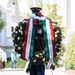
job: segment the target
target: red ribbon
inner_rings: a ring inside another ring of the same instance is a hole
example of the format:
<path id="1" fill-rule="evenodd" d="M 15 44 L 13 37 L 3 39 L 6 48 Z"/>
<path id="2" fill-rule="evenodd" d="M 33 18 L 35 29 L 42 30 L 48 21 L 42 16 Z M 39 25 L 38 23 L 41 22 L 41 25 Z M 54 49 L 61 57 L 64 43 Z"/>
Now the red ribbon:
<path id="1" fill-rule="evenodd" d="M 26 60 L 25 56 L 26 52 L 26 48 L 27 40 L 28 36 L 27 38 L 29 26 L 30 19 L 28 19 L 26 25 L 25 33 L 24 38 L 23 48 L 22 55 L 22 59 L 25 60 Z"/>
<path id="2" fill-rule="evenodd" d="M 55 40 L 54 33 L 52 25 L 52 22 L 49 20 L 51 32 L 52 37 L 51 35 L 52 41 L 53 51 L 53 55 L 55 58 L 56 54 L 55 45 Z"/>

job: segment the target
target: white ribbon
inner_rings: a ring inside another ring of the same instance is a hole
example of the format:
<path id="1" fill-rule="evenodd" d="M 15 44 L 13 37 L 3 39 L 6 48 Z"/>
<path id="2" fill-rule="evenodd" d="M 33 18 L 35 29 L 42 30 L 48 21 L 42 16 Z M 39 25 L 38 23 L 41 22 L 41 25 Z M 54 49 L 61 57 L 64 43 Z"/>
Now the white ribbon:
<path id="1" fill-rule="evenodd" d="M 51 33 L 50 24 L 48 19 L 46 19 L 46 26 L 47 30 L 46 28 L 47 32 L 48 44 L 48 45 L 49 50 L 50 58 L 53 58 L 53 51 L 52 42 Z"/>
<path id="2" fill-rule="evenodd" d="M 32 34 L 33 24 L 33 19 L 30 19 L 30 21 L 28 33 L 27 42 L 26 49 L 26 53 L 25 58 L 28 59 L 29 59 L 29 54 L 31 43 Z"/>
<path id="3" fill-rule="evenodd" d="M 36 14 L 32 14 L 31 13 L 30 18 L 41 20 L 45 20 L 45 17 L 41 16 L 41 17 L 34 15 Z"/>

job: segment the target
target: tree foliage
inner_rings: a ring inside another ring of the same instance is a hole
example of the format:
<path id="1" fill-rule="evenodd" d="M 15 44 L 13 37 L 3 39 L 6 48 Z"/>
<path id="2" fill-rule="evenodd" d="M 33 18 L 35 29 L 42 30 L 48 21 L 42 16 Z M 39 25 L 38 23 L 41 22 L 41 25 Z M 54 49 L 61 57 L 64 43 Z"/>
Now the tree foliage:
<path id="1" fill-rule="evenodd" d="M 1 19 L 2 11 L 0 9 L 0 33 L 1 31 L 2 30 L 4 26 L 4 22 L 2 18 Z"/>
<path id="2" fill-rule="evenodd" d="M 69 42 L 68 45 L 65 55 L 65 58 L 64 65 L 66 69 L 75 69 L 75 32 L 74 32 L 71 37 Z"/>
<path id="3" fill-rule="evenodd" d="M 56 25 L 60 25 L 62 22 L 62 17 L 61 16 L 57 14 L 57 9 L 58 5 L 56 3 L 52 4 L 51 4 L 48 2 L 47 2 L 43 9 L 42 13 L 45 14 L 46 17 L 51 19 L 53 22 L 54 23 L 56 23 Z"/>

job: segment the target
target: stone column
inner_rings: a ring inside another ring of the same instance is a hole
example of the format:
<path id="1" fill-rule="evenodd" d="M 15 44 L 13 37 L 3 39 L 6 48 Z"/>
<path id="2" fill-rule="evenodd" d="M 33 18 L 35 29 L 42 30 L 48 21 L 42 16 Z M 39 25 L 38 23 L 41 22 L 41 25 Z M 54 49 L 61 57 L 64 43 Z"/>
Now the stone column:
<path id="1" fill-rule="evenodd" d="M 71 0 L 71 33 L 74 33 L 75 31 L 75 9 L 74 11 L 75 5 L 75 0 Z"/>
<path id="2" fill-rule="evenodd" d="M 67 0 L 67 15 L 66 19 L 67 19 L 66 32 L 66 43 L 68 43 L 70 38 L 71 32 L 71 0 Z"/>

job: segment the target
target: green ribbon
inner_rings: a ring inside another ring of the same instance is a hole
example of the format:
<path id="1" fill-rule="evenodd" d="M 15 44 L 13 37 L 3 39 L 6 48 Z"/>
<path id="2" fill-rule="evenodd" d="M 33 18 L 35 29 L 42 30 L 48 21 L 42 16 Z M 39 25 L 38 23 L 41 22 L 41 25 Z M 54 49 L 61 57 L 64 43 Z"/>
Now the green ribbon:
<path id="1" fill-rule="evenodd" d="M 43 27 L 44 33 L 45 43 L 46 55 L 46 60 L 47 62 L 50 58 L 49 50 L 48 43 L 47 32 L 46 25 L 46 21 L 43 22 Z"/>
<path id="2" fill-rule="evenodd" d="M 50 58 L 49 50 L 48 43 L 47 32 L 46 23 L 45 19 L 44 21 L 42 20 L 38 20 L 38 24 L 41 25 L 43 25 L 44 35 L 45 43 L 46 55 L 46 60 L 47 62 Z"/>
<path id="3" fill-rule="evenodd" d="M 38 20 L 38 24 L 41 25 L 43 25 L 43 20 Z"/>

